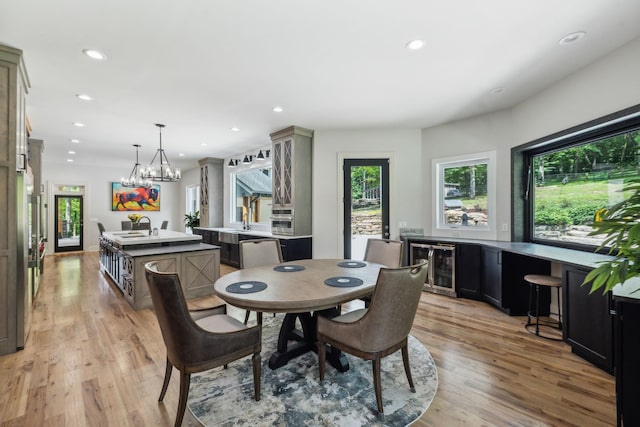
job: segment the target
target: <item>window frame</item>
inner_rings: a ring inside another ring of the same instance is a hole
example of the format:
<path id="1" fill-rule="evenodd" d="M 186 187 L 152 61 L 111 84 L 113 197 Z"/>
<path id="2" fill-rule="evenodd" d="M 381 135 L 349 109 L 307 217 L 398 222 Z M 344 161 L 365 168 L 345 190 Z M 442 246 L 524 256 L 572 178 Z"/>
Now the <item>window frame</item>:
<path id="1" fill-rule="evenodd" d="M 460 237 L 461 232 L 465 233 L 464 237 L 482 239 L 496 239 L 497 234 L 496 201 L 496 151 L 490 151 L 432 160 L 432 170 L 433 174 L 432 189 L 435 201 L 432 213 L 432 232 L 433 236 L 450 237 Z M 457 224 L 448 224 L 444 222 L 444 209 L 445 191 L 444 172 L 447 168 L 470 166 L 479 164 L 487 164 L 487 227 L 470 227 Z"/>
<path id="2" fill-rule="evenodd" d="M 512 227 L 513 231 L 512 240 L 585 251 L 594 252 L 599 246 L 558 240 L 541 239 L 535 237 L 534 216 L 534 197 L 533 158 L 544 154 L 548 154 L 570 148 L 587 144 L 618 135 L 640 129 L 640 104 L 535 140 L 512 149 Z M 606 253 L 607 248 L 600 251 Z"/>

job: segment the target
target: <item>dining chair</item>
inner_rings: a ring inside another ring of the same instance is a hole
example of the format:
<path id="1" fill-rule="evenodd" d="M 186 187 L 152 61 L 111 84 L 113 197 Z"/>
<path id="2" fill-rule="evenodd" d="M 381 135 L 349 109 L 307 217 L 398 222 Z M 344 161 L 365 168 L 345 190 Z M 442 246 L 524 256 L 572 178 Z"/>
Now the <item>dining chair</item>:
<path id="1" fill-rule="evenodd" d="M 402 262 L 404 243 L 403 241 L 384 239 L 372 239 L 368 239 L 364 256 L 364 261 L 373 262 L 392 268 L 400 267 Z M 370 303 L 371 299 L 370 295 L 365 297 L 361 298 L 364 302 L 366 308 Z"/>
<path id="2" fill-rule="evenodd" d="M 124 231 L 132 230 L 132 221 L 127 220 L 125 221 L 121 221 L 121 230 Z"/>
<path id="3" fill-rule="evenodd" d="M 101 237 L 102 235 L 105 231 L 106 231 L 104 225 L 100 222 L 98 222 L 97 224 L 99 231 Z"/>
<path id="4" fill-rule="evenodd" d="M 164 220 L 161 225 L 161 229 L 166 230 L 168 226 L 168 220 Z"/>
<path id="5" fill-rule="evenodd" d="M 408 337 L 413 323 L 428 270 L 427 263 L 396 268 L 381 268 L 376 283 L 369 307 L 352 311 L 331 319 L 320 316 L 317 317 L 317 338 L 320 382 L 324 381 L 324 373 L 327 344 L 357 357 L 372 361 L 374 384 L 378 414 L 380 418 L 384 418 L 381 387 L 381 359 L 401 349 L 405 371 L 411 391 L 415 391 L 410 369 L 408 349 Z"/>
<path id="6" fill-rule="evenodd" d="M 251 240 L 242 240 L 239 242 L 240 262 L 240 268 L 242 269 L 262 266 L 267 265 L 277 265 L 283 262 L 279 239 L 253 239 Z M 247 310 L 245 316 L 244 324 L 248 323 L 250 312 L 251 311 Z"/>
<path id="7" fill-rule="evenodd" d="M 180 371 L 180 391 L 175 426 L 180 426 L 185 412 L 191 374 L 222 366 L 247 356 L 252 355 L 254 391 L 254 400 L 259 401 L 261 397 L 261 324 L 250 328 L 226 314 L 226 304 L 206 309 L 189 311 L 177 273 L 158 271 L 157 261 L 145 264 L 145 274 L 154 309 L 166 348 L 166 364 L 165 375 L 159 401 L 163 400 L 169 383 L 173 367 Z"/>

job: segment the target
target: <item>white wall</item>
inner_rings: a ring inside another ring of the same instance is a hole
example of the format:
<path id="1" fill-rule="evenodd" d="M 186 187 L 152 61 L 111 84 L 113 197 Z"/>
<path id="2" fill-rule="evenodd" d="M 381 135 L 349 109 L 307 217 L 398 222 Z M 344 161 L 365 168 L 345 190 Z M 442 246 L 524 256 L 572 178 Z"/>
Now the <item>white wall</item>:
<path id="1" fill-rule="evenodd" d="M 76 185 L 85 187 L 84 208 L 84 250 L 93 251 L 98 249 L 98 233 L 97 222 L 102 222 L 107 230 L 120 230 L 121 226 L 120 222 L 127 219 L 127 212 L 111 211 L 111 182 L 118 182 L 121 176 L 128 176 L 131 170 L 121 170 L 111 167 L 84 166 L 64 164 L 53 164 L 46 161 L 46 140 L 43 156 L 43 181 L 49 202 L 48 217 L 49 217 L 47 253 L 52 254 L 54 250 L 54 237 L 55 230 L 53 226 L 54 214 L 52 198 L 49 192 L 52 185 Z M 172 230 L 184 231 L 184 221 L 185 201 L 184 188 L 185 182 L 191 183 L 194 173 L 185 170 L 181 183 L 171 183 L 161 184 L 161 209 L 157 212 L 144 212 L 151 220 L 152 227 L 160 227 L 163 220 L 169 220 L 168 228 Z M 195 183 L 199 182 L 199 170 L 195 168 Z"/>
<path id="2" fill-rule="evenodd" d="M 510 154 L 511 148 L 640 103 L 640 80 L 637 75 L 640 68 L 640 37 L 534 96 L 512 109 L 428 128 L 422 131 L 422 155 L 423 177 L 431 176 L 431 159 L 490 150 L 496 150 L 498 163 L 497 212 L 497 223 L 500 231 L 500 224 L 511 223 L 510 200 L 511 191 L 510 178 L 511 169 Z M 425 234 L 432 223 L 432 197 L 430 185 L 422 188 Z M 498 231 L 498 240 L 510 240 L 510 232 Z"/>
<path id="3" fill-rule="evenodd" d="M 313 258 L 339 258 L 343 257 L 342 168 L 339 159 L 344 158 L 390 158 L 390 216 L 391 238 L 398 238 L 398 222 L 406 222 L 408 227 L 422 226 L 422 218 L 420 204 L 421 190 L 425 184 L 422 171 L 421 154 L 421 129 L 373 130 L 357 131 L 316 131 L 314 135 L 313 158 Z"/>

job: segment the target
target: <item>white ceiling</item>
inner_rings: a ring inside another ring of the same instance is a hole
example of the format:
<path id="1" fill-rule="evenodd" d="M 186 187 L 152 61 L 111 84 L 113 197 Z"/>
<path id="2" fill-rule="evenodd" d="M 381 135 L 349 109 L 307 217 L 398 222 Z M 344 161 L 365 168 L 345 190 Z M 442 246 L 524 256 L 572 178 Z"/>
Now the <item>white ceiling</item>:
<path id="1" fill-rule="evenodd" d="M 26 107 L 33 129 L 32 137 L 45 140 L 45 161 L 58 162 L 74 157 L 74 164 L 101 164 L 120 158 L 132 164 L 135 154 L 132 144 L 141 144 L 140 161 L 145 165 L 155 153 L 159 143 L 156 123 L 164 123 L 163 145 L 172 164 L 186 168 L 196 166 L 195 160 L 205 157 L 227 157 L 269 144 L 269 133 L 293 124 L 315 130 L 336 130 L 390 128 L 421 128 L 512 106 L 640 35 L 640 0 L 400 0 L 392 1 L 370 0 L 112 0 L 103 2 L 83 0 L 3 0 L 0 6 L 0 43 L 22 49 L 31 84 Z M 581 30 L 588 34 L 576 44 L 562 46 L 557 43 L 564 35 Z M 100 50 L 109 57 L 104 62 L 90 60 L 81 51 L 88 48 Z M 412 39 L 425 40 L 425 48 L 412 52 L 403 46 Z M 95 98 L 88 103 L 74 97 L 83 92 Z M 85 128 L 74 128 L 71 122 L 84 122 Z M 505 88 L 499 95 L 490 93 L 494 88 Z M 283 113 L 272 112 L 273 106 L 282 106 Z M 72 137 L 81 140 L 80 144 L 70 143 Z"/>

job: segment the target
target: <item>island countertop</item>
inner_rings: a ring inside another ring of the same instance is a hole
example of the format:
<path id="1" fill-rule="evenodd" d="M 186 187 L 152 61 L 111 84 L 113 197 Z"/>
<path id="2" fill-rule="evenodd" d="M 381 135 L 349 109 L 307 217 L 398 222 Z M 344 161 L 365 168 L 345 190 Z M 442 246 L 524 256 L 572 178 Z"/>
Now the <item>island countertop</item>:
<path id="1" fill-rule="evenodd" d="M 199 235 L 166 230 L 158 230 L 158 236 L 148 235 L 148 230 L 134 230 L 132 231 L 104 231 L 102 237 L 122 247 L 127 247 L 141 245 L 168 244 L 181 242 L 188 243 L 193 243 L 200 242 L 203 238 Z"/>

